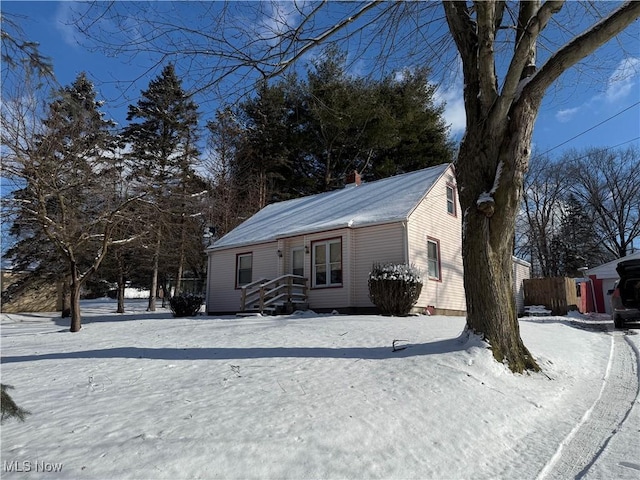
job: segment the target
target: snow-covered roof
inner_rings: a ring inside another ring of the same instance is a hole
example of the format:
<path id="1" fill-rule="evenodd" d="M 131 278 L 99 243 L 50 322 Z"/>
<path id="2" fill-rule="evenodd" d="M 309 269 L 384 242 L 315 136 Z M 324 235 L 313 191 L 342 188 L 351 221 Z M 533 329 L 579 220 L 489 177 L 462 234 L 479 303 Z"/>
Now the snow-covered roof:
<path id="1" fill-rule="evenodd" d="M 265 207 L 233 230 L 215 242 L 209 249 L 212 250 L 273 241 L 282 238 L 345 227 L 355 228 L 370 225 L 404 221 L 451 164 L 443 164 L 436 166 L 359 185 L 349 185 L 342 189 L 272 204 Z"/>
<path id="2" fill-rule="evenodd" d="M 622 258 L 617 259 L 599 266 L 588 269 L 585 272 L 587 276 L 595 275 L 599 279 L 611 278 L 615 279 L 619 278 L 616 268 L 617 264 L 622 261 L 634 259 L 640 259 L 640 251 L 632 253 Z"/>

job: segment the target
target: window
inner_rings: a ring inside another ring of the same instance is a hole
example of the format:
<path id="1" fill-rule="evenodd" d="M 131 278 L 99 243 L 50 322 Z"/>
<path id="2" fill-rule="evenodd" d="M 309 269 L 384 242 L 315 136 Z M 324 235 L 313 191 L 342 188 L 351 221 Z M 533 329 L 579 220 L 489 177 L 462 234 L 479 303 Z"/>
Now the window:
<path id="1" fill-rule="evenodd" d="M 440 270 L 440 260 L 439 241 L 434 239 L 427 239 L 427 262 L 428 276 L 430 279 L 439 280 L 441 279 Z"/>
<path id="2" fill-rule="evenodd" d="M 456 216 L 456 208 L 455 191 L 455 187 L 451 185 L 446 185 L 447 208 L 447 212 L 451 215 Z"/>
<path id="3" fill-rule="evenodd" d="M 236 261 L 237 268 L 236 281 L 236 286 L 239 287 L 251 283 L 252 279 L 252 253 L 247 253 L 243 254 L 238 254 Z"/>
<path id="4" fill-rule="evenodd" d="M 342 285 L 342 243 L 341 239 L 337 239 L 313 243 L 313 286 L 317 287 L 338 286 Z"/>
<path id="5" fill-rule="evenodd" d="M 304 276 L 304 248 L 296 248 L 292 250 L 291 265 L 291 274 L 297 275 Z"/>

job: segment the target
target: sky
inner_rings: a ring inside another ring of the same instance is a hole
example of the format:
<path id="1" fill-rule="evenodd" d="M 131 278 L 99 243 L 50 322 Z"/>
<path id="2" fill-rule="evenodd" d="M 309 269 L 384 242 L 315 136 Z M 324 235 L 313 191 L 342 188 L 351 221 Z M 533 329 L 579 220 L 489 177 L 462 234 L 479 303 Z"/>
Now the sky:
<path id="1" fill-rule="evenodd" d="M 426 316 L 324 315 L 306 311 L 287 316 L 249 318 L 202 316 L 173 319 L 167 309 L 147 313 L 145 301 L 126 300 L 125 314 L 114 314 L 115 300 L 82 301 L 83 327 L 77 334 L 68 332 L 68 321 L 55 313 L 1 314 L 2 381 L 14 387 L 10 394 L 17 405 L 31 412 L 23 423 L 10 420 L 2 424 L 0 450 L 2 479 L 322 479 L 533 479 L 637 480 L 640 472 L 640 406 L 636 365 L 640 336 L 618 331 L 597 331 L 612 320 L 572 313 L 571 317 L 524 317 L 519 320 L 521 337 L 543 370 L 539 373 L 516 375 L 496 360 L 480 337 L 464 333 L 465 317 Z"/>
<path id="2" fill-rule="evenodd" d="M 570 73 L 548 92 L 540 111 L 534 132 L 534 152 L 560 155 L 566 149 L 582 149 L 589 147 L 640 146 L 640 40 L 632 41 L 633 35 L 627 35 L 622 46 L 630 56 L 622 58 L 620 45 L 614 41 L 599 51 L 600 56 L 614 59 L 613 66 L 608 72 L 591 75 L 588 69 L 575 76 Z M 56 76 L 61 85 L 69 85 L 81 71 L 87 71 L 106 103 L 104 110 L 121 125 L 126 123 L 126 106 L 137 101 L 137 95 L 157 73 L 147 74 L 144 56 L 132 62 L 117 56 L 106 56 L 102 53 L 89 51 L 81 44 L 87 44 L 70 23 L 74 2 L 21 2 L 3 1 L 1 7 L 3 12 L 22 15 L 20 22 L 28 39 L 39 42 L 42 53 L 52 58 Z M 459 78 L 439 87 L 437 99 L 446 103 L 445 120 L 450 125 L 453 138 L 458 141 L 463 133 L 465 116 L 462 101 L 462 80 Z M 115 88 L 115 79 L 131 79 L 139 76 L 138 82 L 129 89 L 129 99 L 123 99 Z M 201 111 L 205 120 L 213 118 L 215 105 L 207 104 Z M 637 21 L 633 28 L 640 31 Z"/>

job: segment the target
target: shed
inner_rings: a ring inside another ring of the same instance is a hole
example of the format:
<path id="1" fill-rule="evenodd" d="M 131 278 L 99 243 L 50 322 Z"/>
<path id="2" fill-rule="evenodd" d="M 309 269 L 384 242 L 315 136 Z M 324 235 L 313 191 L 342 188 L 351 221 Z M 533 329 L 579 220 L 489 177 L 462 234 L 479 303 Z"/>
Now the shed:
<path id="1" fill-rule="evenodd" d="M 595 308 L 597 312 L 611 314 L 611 304 L 609 291 L 613 289 L 615 283 L 619 278 L 616 268 L 617 264 L 623 260 L 640 259 L 640 250 L 628 255 L 623 258 L 619 258 L 596 267 L 585 270 L 585 276 L 591 280 L 590 284 L 591 293 L 595 298 Z"/>

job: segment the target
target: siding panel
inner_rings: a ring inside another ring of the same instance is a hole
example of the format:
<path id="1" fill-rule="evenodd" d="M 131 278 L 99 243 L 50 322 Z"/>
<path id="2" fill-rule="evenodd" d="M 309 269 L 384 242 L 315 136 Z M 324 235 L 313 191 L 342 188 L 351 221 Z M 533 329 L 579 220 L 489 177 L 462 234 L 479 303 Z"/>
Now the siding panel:
<path id="1" fill-rule="evenodd" d="M 455 199 L 457 216 L 450 215 L 447 211 L 446 185 L 455 186 L 455 181 L 451 167 L 444 174 L 434 185 L 426 197 L 411 214 L 408 221 L 408 245 L 410 262 L 417 266 L 422 271 L 424 279 L 423 289 L 418 302 L 417 307 L 425 308 L 429 306 L 439 309 L 462 311 L 466 310 L 466 304 L 464 292 L 462 253 L 461 252 L 461 213 L 456 191 Z M 439 240 L 440 249 L 441 281 L 427 279 L 427 236 Z"/>
<path id="2" fill-rule="evenodd" d="M 279 264 L 282 260 L 277 255 L 278 245 L 276 241 L 264 244 L 209 252 L 208 272 L 209 280 L 207 300 L 207 312 L 236 312 L 240 310 L 241 290 L 235 288 L 236 262 L 236 254 L 253 252 L 252 281 L 262 278 L 271 279 L 277 277 Z"/>
<path id="3" fill-rule="evenodd" d="M 373 307 L 368 294 L 368 277 L 373 263 L 405 263 L 405 251 L 404 228 L 401 222 L 390 224 L 380 225 L 356 229 L 353 232 L 353 245 L 352 274 L 354 279 L 353 302 L 353 307 Z"/>
<path id="4" fill-rule="evenodd" d="M 531 265 L 526 261 L 513 257 L 513 269 L 514 291 L 516 302 L 516 306 L 518 314 L 524 314 L 524 294 L 523 281 L 530 278 L 530 269 Z"/>

